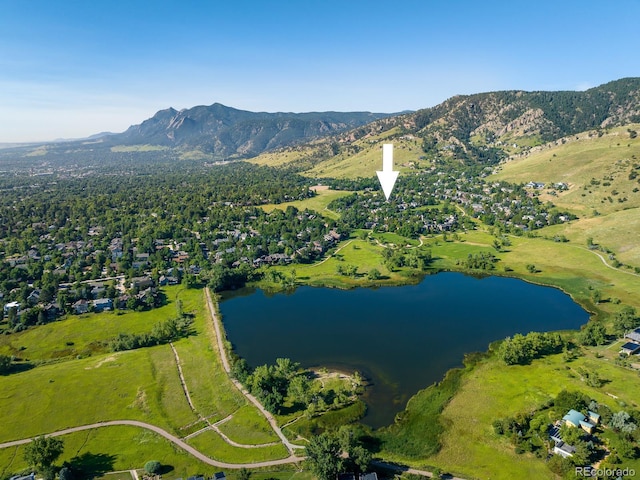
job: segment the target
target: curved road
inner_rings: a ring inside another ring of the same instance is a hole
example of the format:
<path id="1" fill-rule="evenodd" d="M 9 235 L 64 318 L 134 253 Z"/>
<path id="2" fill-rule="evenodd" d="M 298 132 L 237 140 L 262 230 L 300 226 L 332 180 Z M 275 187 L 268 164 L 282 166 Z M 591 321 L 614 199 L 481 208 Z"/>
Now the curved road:
<path id="1" fill-rule="evenodd" d="M 146 429 L 158 434 L 184 450 L 206 464 L 222 468 L 229 468 L 233 469 L 242 468 L 258 468 L 300 462 L 303 458 L 292 455 L 282 459 L 260 462 L 240 464 L 234 464 L 218 461 L 210 458 L 186 443 L 182 440 L 159 427 L 144 422 L 132 420 L 116 420 L 91 424 L 67 429 L 55 432 L 47 435 L 49 437 L 55 437 L 77 432 L 98 428 L 112 426 L 133 426 Z M 17 446 L 29 443 L 33 440 L 30 438 L 0 444 L 0 449 Z"/>

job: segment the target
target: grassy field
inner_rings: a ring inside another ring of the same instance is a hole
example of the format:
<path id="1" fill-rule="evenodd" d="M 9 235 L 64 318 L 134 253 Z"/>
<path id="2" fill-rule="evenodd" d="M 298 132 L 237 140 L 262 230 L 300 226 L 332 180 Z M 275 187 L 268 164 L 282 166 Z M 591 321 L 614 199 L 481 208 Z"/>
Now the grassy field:
<path id="1" fill-rule="evenodd" d="M 158 317 L 176 316 L 175 305 L 167 305 L 152 312 L 130 312 L 120 315 L 114 312 L 106 312 L 99 314 L 88 314 L 80 316 L 69 316 L 64 320 L 13 334 L 0 336 L 0 354 L 11 355 L 33 362 L 43 362 L 75 359 L 78 355 L 83 356 L 108 352 L 106 346 L 101 344 L 100 340 L 116 337 L 120 332 L 139 333 L 149 331 L 158 320 Z M 101 332 L 99 338 L 95 335 L 97 331 Z"/>
<path id="2" fill-rule="evenodd" d="M 546 227 L 541 233 L 548 236 L 563 235 L 579 245 L 586 245 L 587 238 L 591 237 L 594 243 L 610 249 L 616 253 L 616 258 L 623 263 L 635 266 L 640 266 L 640 243 L 638 239 L 640 232 L 640 209 L 635 208 L 611 213 L 605 216 L 589 217 L 562 224 Z"/>
<path id="3" fill-rule="evenodd" d="M 444 469 L 457 472 L 466 476 L 497 479 L 528 478 L 553 478 L 544 462 L 530 454 L 516 454 L 508 439 L 495 435 L 491 423 L 496 419 L 535 409 L 559 393 L 562 389 L 579 390 L 616 411 L 632 406 L 637 409 L 637 373 L 614 365 L 607 359 L 597 359 L 591 349 L 586 355 L 566 364 L 560 354 L 533 361 L 531 365 L 506 367 L 503 363 L 495 359 L 483 362 L 473 370 L 472 374 L 464 376 L 461 387 L 442 413 L 441 418 L 447 429 L 441 438 L 442 450 L 427 461 Z M 594 388 L 586 385 L 577 370 L 581 367 L 596 371 L 608 381 L 602 388 Z M 620 397 L 616 401 L 608 393 Z"/>
<path id="4" fill-rule="evenodd" d="M 640 171 L 635 166 L 640 165 L 640 138 L 630 139 L 627 128 L 638 129 L 638 124 L 613 129 L 601 137 L 588 133 L 566 139 L 541 147 L 528 155 L 511 160 L 500 167 L 500 171 L 487 180 L 505 180 L 518 183 L 533 181 L 548 183 L 564 182 L 570 186 L 569 190 L 557 192 L 557 196 L 548 194 L 549 188 L 542 189 L 542 201 L 550 200 L 559 207 L 571 209 L 585 215 L 592 215 L 593 209 L 603 214 L 630 208 L 640 207 L 640 190 L 634 192 L 634 188 L 640 188 L 639 177 L 629 180 L 629 174 L 633 171 L 640 175 Z M 625 197 L 627 201 L 619 201 Z"/>
<path id="5" fill-rule="evenodd" d="M 278 204 L 268 204 L 260 206 L 267 212 L 269 212 L 276 208 L 284 211 L 289 206 L 293 206 L 299 210 L 309 209 L 313 210 L 326 217 L 334 219 L 338 219 L 340 215 L 337 213 L 332 211 L 327 208 L 328 204 L 335 199 L 346 196 L 353 192 L 347 191 L 341 191 L 325 189 L 320 189 L 314 197 L 303 200 L 289 202 Z"/>
<path id="6" fill-rule="evenodd" d="M 392 141 L 394 145 L 394 170 L 407 171 L 417 165 L 426 165 L 426 161 L 421 159 L 423 155 L 419 139 L 399 136 L 400 131 L 397 127 L 374 136 L 369 136 L 353 142 L 353 146 L 359 150 L 356 154 L 351 151 L 344 151 L 334 156 L 324 160 L 309 164 L 307 158 L 317 150 L 317 146 L 295 148 L 263 154 L 247 161 L 261 165 L 280 166 L 304 161 L 310 168 L 301 174 L 314 178 L 354 178 L 375 176 L 375 172 L 382 169 L 382 142 L 390 142 L 389 138 L 394 137 Z"/>
<path id="7" fill-rule="evenodd" d="M 48 363 L 0 378 L 0 409 L 3 413 L 0 442 L 26 438 L 71 427 L 107 420 L 126 419 L 146 421 L 181 436 L 192 432 L 198 417 L 189 407 L 180 382 L 175 356 L 170 346 L 166 345 L 115 353 L 94 353 L 84 358 L 67 355 L 60 359 L 59 348 L 73 338 L 74 347 L 84 352 L 87 346 L 111 337 L 121 331 L 148 331 L 157 321 L 176 315 L 175 299 L 181 299 L 183 311 L 194 314 L 193 335 L 174 342 L 191 397 L 198 413 L 215 421 L 237 413 L 226 426 L 228 436 L 239 443 L 261 443 L 278 440 L 264 419 L 231 384 L 212 345 L 215 333 L 205 308 L 202 290 L 169 287 L 165 290 L 169 301 L 166 306 L 149 312 L 120 315 L 105 313 L 60 321 L 19 334 L 0 337 L 6 350 L 16 348 L 31 359 Z M 140 468 L 157 451 L 163 461 L 180 470 L 181 477 L 201 470 L 202 465 L 191 457 L 177 450 L 154 434 L 131 427 L 107 427 L 95 431 L 64 436 L 70 439 L 65 452 L 66 456 L 91 455 L 112 458 L 113 469 Z M 286 457 L 283 445 L 257 449 L 242 449 L 229 446 L 214 432 L 207 432 L 203 438 L 193 437 L 194 444 L 202 444 L 204 454 L 234 463 Z M 22 458 L 21 448 L 0 450 L 0 465 L 11 465 L 11 470 L 20 468 Z M 128 432 L 115 442 L 116 432 Z M 149 447 L 147 456 L 145 442 L 157 447 Z"/>
<path id="8" fill-rule="evenodd" d="M 245 445 L 257 445 L 279 441 L 278 437 L 270 426 L 265 418 L 256 409 L 249 405 L 245 405 L 233 413 L 233 417 L 228 421 L 221 424 L 219 428 L 223 433 L 236 442 Z"/>
<path id="9" fill-rule="evenodd" d="M 631 139 L 627 129 L 639 129 L 639 124 L 612 129 L 599 138 L 594 132 L 558 141 L 535 150 L 529 155 L 514 159 L 501 166 L 499 172 L 488 178 L 513 182 L 541 181 L 546 183 L 563 182 L 568 184 L 570 189 L 562 191 L 546 188 L 540 192 L 541 201 L 550 201 L 559 207 L 576 213 L 580 219 L 571 222 L 546 228 L 542 231 L 549 235 L 562 235 L 585 246 L 587 237 L 592 237 L 595 243 L 603 245 L 615 252 L 619 261 L 635 266 L 640 266 L 640 247 L 637 239 L 640 234 L 640 138 Z"/>

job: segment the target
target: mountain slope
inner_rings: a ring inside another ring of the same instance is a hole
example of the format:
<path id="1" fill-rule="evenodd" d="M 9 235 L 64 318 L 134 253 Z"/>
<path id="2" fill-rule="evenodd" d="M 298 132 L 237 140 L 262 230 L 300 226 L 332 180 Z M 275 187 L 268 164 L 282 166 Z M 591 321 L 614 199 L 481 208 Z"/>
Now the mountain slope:
<path id="1" fill-rule="evenodd" d="M 467 163 L 495 164 L 511 155 L 526 153 L 536 146 L 587 130 L 598 130 L 640 121 L 640 78 L 625 78 L 582 92 L 539 92 L 505 91 L 456 96 L 436 106 L 411 113 L 376 120 L 366 125 L 306 145 L 283 149 L 283 151 L 254 159 L 257 163 L 276 164 L 293 163 L 313 176 L 353 177 L 374 175 L 372 166 L 380 160 L 380 143 L 391 142 L 404 150 L 401 162 L 418 164 L 426 160 L 433 162 L 452 160 Z"/>
<path id="2" fill-rule="evenodd" d="M 388 115 L 365 112 L 340 112 L 280 113 L 251 112 L 227 107 L 218 103 L 208 106 L 199 106 L 179 111 L 172 108 L 159 111 L 151 118 L 138 125 L 133 125 L 123 133 L 109 137 L 109 143 L 121 145 L 140 145 L 145 144 L 178 147 L 184 150 L 199 150 L 223 159 L 254 156 L 264 151 L 339 132 L 365 124 Z"/>

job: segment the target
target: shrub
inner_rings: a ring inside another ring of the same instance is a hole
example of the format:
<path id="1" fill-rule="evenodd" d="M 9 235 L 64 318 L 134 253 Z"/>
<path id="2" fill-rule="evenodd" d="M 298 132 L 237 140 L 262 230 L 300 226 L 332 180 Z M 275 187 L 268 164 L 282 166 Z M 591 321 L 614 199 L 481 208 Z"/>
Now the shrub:
<path id="1" fill-rule="evenodd" d="M 159 474 L 161 470 L 161 466 L 160 462 L 155 460 L 151 460 L 146 463 L 144 467 L 145 472 L 149 474 Z"/>

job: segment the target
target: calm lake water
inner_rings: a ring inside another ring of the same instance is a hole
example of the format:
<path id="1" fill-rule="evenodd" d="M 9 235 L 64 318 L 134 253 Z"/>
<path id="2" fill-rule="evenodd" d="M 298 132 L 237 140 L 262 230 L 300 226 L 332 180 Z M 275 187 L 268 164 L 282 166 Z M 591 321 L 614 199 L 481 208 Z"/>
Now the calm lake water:
<path id="1" fill-rule="evenodd" d="M 288 357 L 306 367 L 324 366 L 362 372 L 371 382 L 364 399 L 368 407 L 364 423 L 376 428 L 391 423 L 396 413 L 403 410 L 409 398 L 419 390 L 442 379 L 447 370 L 461 365 L 465 353 L 486 350 L 490 342 L 517 333 L 574 329 L 585 323 L 589 315 L 567 295 L 557 289 L 533 285 L 517 279 L 497 277 L 476 278 L 457 273 L 442 273 L 426 277 L 419 285 L 370 289 L 341 290 L 325 288 L 301 287 L 290 293 L 267 296 L 261 289 L 232 293 L 220 303 L 220 308 L 228 337 L 238 353 L 254 367 L 266 363 L 274 363 L 277 357 Z"/>

